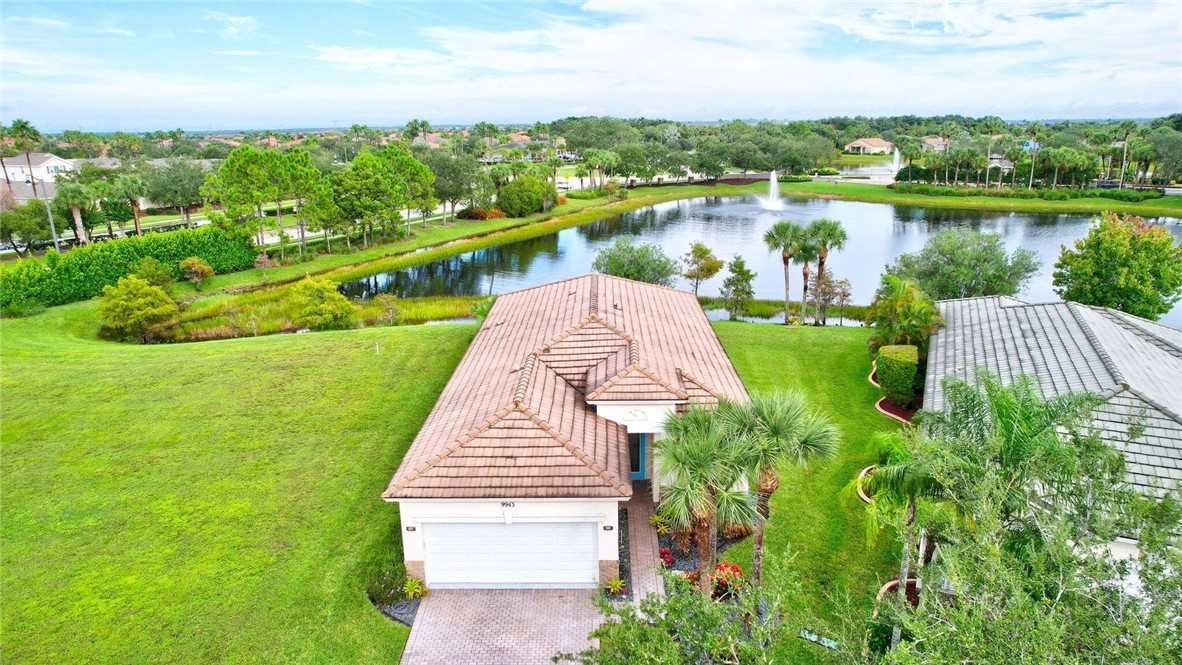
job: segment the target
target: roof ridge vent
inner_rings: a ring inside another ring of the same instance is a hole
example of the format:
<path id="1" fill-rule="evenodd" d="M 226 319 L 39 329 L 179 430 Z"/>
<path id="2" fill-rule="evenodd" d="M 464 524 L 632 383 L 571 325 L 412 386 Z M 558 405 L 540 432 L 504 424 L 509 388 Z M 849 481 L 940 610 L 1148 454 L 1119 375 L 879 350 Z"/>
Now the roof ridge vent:
<path id="1" fill-rule="evenodd" d="M 595 316 L 598 312 L 598 277 L 594 277 L 590 280 L 589 313 Z"/>
<path id="2" fill-rule="evenodd" d="M 639 344 L 634 338 L 628 342 L 629 350 L 629 365 L 639 365 L 640 359 Z"/>
<path id="3" fill-rule="evenodd" d="M 530 353 L 526 358 L 523 364 L 513 399 L 514 405 L 519 406 L 524 403 L 526 391 L 529 385 L 530 381 L 538 355 L 537 353 Z"/>

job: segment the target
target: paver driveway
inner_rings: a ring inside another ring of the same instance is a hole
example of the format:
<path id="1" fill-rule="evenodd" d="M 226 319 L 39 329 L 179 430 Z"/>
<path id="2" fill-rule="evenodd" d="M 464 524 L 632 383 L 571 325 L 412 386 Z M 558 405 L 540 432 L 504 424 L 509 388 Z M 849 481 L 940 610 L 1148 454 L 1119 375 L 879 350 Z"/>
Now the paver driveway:
<path id="1" fill-rule="evenodd" d="M 591 602 L 593 589 L 534 589 L 454 590 L 432 590 L 423 600 L 419 608 L 401 661 L 402 665 L 529 665 L 549 663 L 552 656 L 559 651 L 576 652 L 589 644 L 587 634 L 599 624 L 600 618 Z"/>

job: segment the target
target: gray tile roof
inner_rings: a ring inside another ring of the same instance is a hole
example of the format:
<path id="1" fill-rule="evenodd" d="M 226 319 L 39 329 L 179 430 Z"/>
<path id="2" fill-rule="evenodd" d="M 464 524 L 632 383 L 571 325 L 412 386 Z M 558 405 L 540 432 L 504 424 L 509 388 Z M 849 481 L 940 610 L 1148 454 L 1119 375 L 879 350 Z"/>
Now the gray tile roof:
<path id="1" fill-rule="evenodd" d="M 939 410 L 945 405 L 941 381 L 950 375 L 972 382 L 981 367 L 1008 381 L 1020 374 L 1034 375 L 1046 396 L 1085 391 L 1102 395 L 1109 400 L 1094 412 L 1096 425 L 1108 441 L 1125 452 L 1131 482 L 1146 494 L 1157 494 L 1182 480 L 1182 331 L 1113 310 L 1065 302 L 1030 304 L 1008 297 L 981 297 L 937 302 L 947 325 L 931 337 L 923 406 Z M 1141 431 L 1137 438 L 1129 440 L 1130 423 Z"/>

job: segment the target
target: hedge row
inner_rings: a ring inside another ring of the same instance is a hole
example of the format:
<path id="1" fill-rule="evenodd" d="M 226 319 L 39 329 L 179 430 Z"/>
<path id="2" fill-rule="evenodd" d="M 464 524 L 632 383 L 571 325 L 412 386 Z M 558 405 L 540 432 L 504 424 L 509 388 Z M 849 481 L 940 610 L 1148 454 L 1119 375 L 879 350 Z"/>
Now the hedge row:
<path id="1" fill-rule="evenodd" d="M 1102 198 L 1133 203 L 1137 203 L 1147 200 L 1161 198 L 1164 194 L 1155 190 L 1105 189 L 1014 189 L 1010 188 L 994 189 L 940 186 L 899 182 L 890 186 L 900 193 L 933 196 L 974 196 L 1008 198 L 1052 200 L 1066 200 L 1082 198 Z"/>
<path id="2" fill-rule="evenodd" d="M 888 399 L 906 408 L 914 399 L 914 385 L 918 364 L 918 348 L 913 345 L 888 345 L 880 348 L 877 356 L 875 369 L 877 382 L 883 387 Z"/>
<path id="3" fill-rule="evenodd" d="M 235 235 L 209 224 L 201 228 L 123 238 L 77 247 L 62 255 L 50 251 L 45 260 L 29 259 L 19 261 L 0 273 L 0 310 L 29 302 L 52 306 L 87 299 L 101 294 L 104 286 L 114 284 L 133 270 L 130 265 L 149 255 L 172 269 L 176 278 L 180 277 L 178 262 L 194 255 L 208 263 L 216 273 L 231 272 L 253 267 L 255 252 L 249 237 Z"/>

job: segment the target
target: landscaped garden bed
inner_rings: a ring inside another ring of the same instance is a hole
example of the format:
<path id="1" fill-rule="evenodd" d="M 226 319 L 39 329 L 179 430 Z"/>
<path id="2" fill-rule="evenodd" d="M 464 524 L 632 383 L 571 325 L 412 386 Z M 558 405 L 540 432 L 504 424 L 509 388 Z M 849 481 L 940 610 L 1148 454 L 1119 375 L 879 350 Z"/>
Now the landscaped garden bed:
<path id="1" fill-rule="evenodd" d="M 631 569 L 630 545 L 627 508 L 621 506 L 618 510 L 618 516 L 619 568 L 618 579 L 623 584 L 622 591 L 613 592 L 607 587 L 603 588 L 604 596 L 611 600 L 631 601 L 633 597 L 633 590 Z"/>

